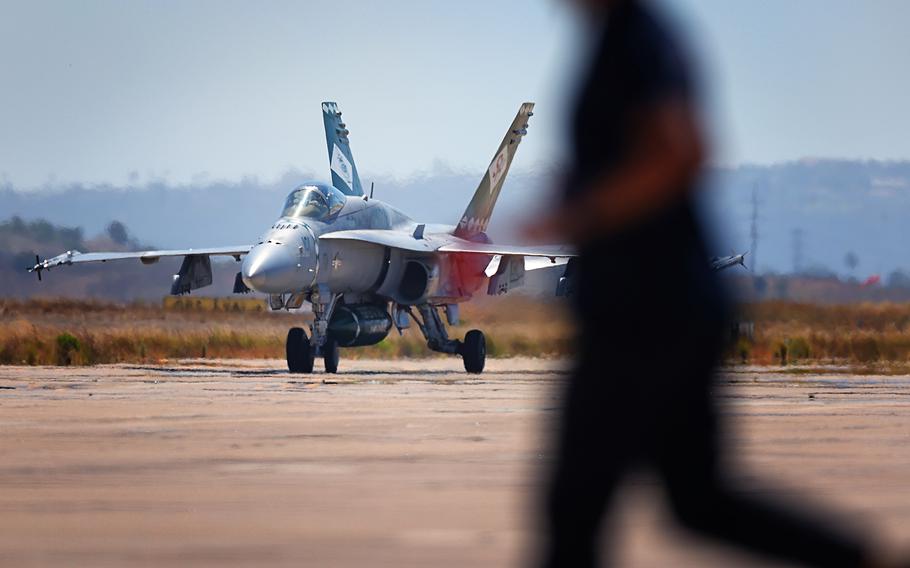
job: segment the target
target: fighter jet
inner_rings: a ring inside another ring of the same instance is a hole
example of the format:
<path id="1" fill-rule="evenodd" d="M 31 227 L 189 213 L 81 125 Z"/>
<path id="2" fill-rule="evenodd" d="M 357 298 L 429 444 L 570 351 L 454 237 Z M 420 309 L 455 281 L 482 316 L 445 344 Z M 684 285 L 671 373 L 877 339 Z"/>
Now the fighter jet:
<path id="1" fill-rule="evenodd" d="M 743 253 L 738 255 L 734 254 L 724 257 L 714 257 L 710 259 L 711 268 L 715 271 L 720 271 L 733 266 L 739 265 L 745 268 L 744 260 L 748 252 Z"/>
<path id="2" fill-rule="evenodd" d="M 287 366 L 291 373 L 312 373 L 315 359 L 322 357 L 326 373 L 336 373 L 340 362 L 339 348 L 373 345 L 383 340 L 394 326 L 400 332 L 414 320 L 431 350 L 461 356 L 467 373 L 482 373 L 486 356 L 486 341 L 483 331 L 470 329 L 462 339 L 450 338 L 446 325 L 458 324 L 460 304 L 471 299 L 486 284 L 486 293 L 497 296 L 523 284 L 526 257 L 540 257 L 556 264 L 575 254 L 567 248 L 555 246 L 531 247 L 493 244 L 486 232 L 497 199 L 533 112 L 533 103 L 523 103 L 499 145 L 472 198 L 456 226 L 421 223 L 364 192 L 351 149 L 348 130 L 336 103 L 324 102 L 322 108 L 332 183 L 304 183 L 290 191 L 278 218 L 255 244 L 209 248 L 128 252 L 89 252 L 69 251 L 48 260 L 38 260 L 28 271 L 40 272 L 63 265 L 138 259 L 145 264 L 153 264 L 163 257 L 183 257 L 182 265 L 172 282 L 171 294 L 184 294 L 212 283 L 211 256 L 230 256 L 242 264 L 235 278 L 234 293 L 253 291 L 267 294 L 271 310 L 295 310 L 309 301 L 314 319 L 308 330 L 297 326 L 288 331 L 286 343 Z"/>

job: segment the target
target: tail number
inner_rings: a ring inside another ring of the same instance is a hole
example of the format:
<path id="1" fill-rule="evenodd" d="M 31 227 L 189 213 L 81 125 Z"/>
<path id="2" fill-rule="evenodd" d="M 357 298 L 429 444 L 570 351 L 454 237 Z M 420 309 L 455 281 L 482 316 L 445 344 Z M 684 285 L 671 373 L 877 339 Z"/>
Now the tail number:
<path id="1" fill-rule="evenodd" d="M 507 166 L 508 150 L 508 146 L 505 146 L 498 154 L 489 167 L 490 188 L 489 190 L 492 195 L 494 189 L 502 178 L 505 173 Z"/>

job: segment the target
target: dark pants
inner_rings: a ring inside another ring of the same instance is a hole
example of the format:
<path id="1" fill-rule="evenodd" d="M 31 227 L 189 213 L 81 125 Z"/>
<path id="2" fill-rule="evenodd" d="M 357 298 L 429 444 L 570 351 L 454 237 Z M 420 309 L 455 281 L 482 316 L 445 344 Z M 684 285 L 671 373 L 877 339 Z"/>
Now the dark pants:
<path id="1" fill-rule="evenodd" d="M 627 288 L 627 301 L 613 299 L 609 310 L 596 309 L 594 297 L 582 298 L 579 313 L 584 321 L 582 347 L 578 367 L 568 383 L 558 442 L 558 452 L 547 504 L 549 547 L 545 555 L 546 567 L 586 567 L 599 565 L 597 538 L 601 519 L 620 480 L 631 466 L 645 465 L 654 469 L 665 486 L 672 511 L 679 522 L 689 529 L 763 555 L 818 566 L 859 566 L 862 550 L 859 542 L 818 519 L 768 503 L 730 487 L 722 473 L 718 417 L 711 391 L 713 371 L 719 355 L 724 326 L 720 310 L 705 295 L 675 286 L 658 299 L 641 296 L 641 285 Z"/>

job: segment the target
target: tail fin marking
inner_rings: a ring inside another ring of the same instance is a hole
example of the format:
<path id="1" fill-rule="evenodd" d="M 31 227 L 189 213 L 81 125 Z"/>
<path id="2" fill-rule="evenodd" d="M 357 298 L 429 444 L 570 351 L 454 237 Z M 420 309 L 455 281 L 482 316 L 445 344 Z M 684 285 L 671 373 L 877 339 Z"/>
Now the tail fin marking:
<path id="1" fill-rule="evenodd" d="M 534 103 L 523 103 L 497 150 L 472 199 L 460 220 L 453 234 L 463 238 L 469 238 L 485 231 L 512 161 L 523 136 L 527 134 L 528 120 L 533 114 Z"/>
<path id="2" fill-rule="evenodd" d="M 340 121 L 342 113 L 338 109 L 337 102 L 323 102 L 322 107 L 326 138 L 333 185 L 346 194 L 354 196 L 363 196 L 363 192 L 358 172 L 351 151 L 348 137 L 349 133 L 344 122 Z"/>

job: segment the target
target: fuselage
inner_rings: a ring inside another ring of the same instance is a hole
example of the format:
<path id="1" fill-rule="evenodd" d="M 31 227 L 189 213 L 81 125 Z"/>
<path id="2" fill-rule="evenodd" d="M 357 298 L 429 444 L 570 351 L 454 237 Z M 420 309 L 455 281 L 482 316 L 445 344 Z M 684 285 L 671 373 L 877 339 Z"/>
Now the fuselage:
<path id="1" fill-rule="evenodd" d="M 466 256 L 408 252 L 371 243 L 319 238 L 333 232 L 366 229 L 392 230 L 404 235 L 412 235 L 420 225 L 395 208 L 379 200 L 345 196 L 335 188 L 320 184 L 306 184 L 292 191 L 281 215 L 243 259 L 241 273 L 243 281 L 249 289 L 268 294 L 298 293 L 320 288 L 335 294 L 367 295 L 408 305 L 426 301 L 433 303 L 453 303 L 465 300 L 482 284 L 489 257 L 474 255 Z M 426 232 L 451 233 L 452 227 L 437 225 L 423 225 Z"/>

